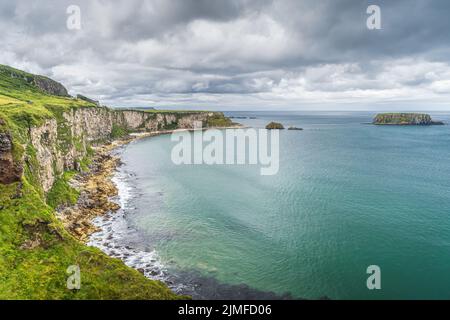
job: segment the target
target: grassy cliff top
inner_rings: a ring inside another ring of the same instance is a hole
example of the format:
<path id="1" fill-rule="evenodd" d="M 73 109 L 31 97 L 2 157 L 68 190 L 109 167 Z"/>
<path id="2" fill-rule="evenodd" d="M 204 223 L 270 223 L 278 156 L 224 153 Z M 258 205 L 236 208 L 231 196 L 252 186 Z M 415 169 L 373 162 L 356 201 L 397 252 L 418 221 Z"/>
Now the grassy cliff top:
<path id="1" fill-rule="evenodd" d="M 39 125 L 43 119 L 54 117 L 52 111 L 55 107 L 62 111 L 82 107 L 93 107 L 96 105 L 80 99 L 75 99 L 66 95 L 67 91 L 62 85 L 46 77 L 35 75 L 0 64 L 0 118 L 7 120 L 9 119 L 19 124 L 26 122 L 27 125 Z"/>
<path id="2" fill-rule="evenodd" d="M 27 125 L 38 125 L 45 119 L 54 117 L 55 112 L 60 112 L 67 111 L 74 108 L 91 107 L 98 107 L 95 101 L 87 99 L 77 98 L 69 96 L 63 85 L 47 77 L 32 74 L 7 66 L 0 64 L 0 118 L 13 120 L 14 122 L 23 123 Z M 116 111 L 135 111 L 149 113 L 184 114 L 195 114 L 209 112 L 202 110 L 165 110 L 138 108 L 115 108 Z"/>

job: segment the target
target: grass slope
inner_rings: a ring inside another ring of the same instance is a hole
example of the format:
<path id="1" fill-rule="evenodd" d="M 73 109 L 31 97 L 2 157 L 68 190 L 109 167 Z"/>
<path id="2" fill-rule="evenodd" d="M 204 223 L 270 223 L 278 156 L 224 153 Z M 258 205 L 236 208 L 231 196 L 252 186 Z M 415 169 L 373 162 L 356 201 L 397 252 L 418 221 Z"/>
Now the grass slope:
<path id="1" fill-rule="evenodd" d="M 25 165 L 22 181 L 7 185 L 0 184 L 0 299 L 180 299 L 161 282 L 146 279 L 141 273 L 126 266 L 119 260 L 108 257 L 99 250 L 80 243 L 67 233 L 55 214 L 54 207 L 62 203 L 72 203 L 76 200 L 77 192 L 68 186 L 67 181 L 72 173 L 67 173 L 57 181 L 48 195 L 44 195 L 37 176 L 33 167 L 37 166 L 34 150 L 27 137 L 28 127 L 39 125 L 45 118 L 58 118 L 61 112 L 72 108 L 95 107 L 88 102 L 71 98 L 51 96 L 44 93 L 30 83 L 33 75 L 5 66 L 0 67 L 0 132 L 10 132 L 13 137 L 13 157 L 20 160 L 25 154 L 28 159 Z M 81 273 L 81 290 L 69 290 L 66 286 L 68 275 L 65 270 L 72 265 L 79 265 Z"/>

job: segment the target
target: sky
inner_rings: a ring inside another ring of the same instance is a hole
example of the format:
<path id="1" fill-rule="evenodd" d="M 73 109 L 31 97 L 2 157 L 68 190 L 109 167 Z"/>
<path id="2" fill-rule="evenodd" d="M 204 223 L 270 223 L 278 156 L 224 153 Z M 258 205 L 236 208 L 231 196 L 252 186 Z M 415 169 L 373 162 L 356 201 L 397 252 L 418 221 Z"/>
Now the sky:
<path id="1" fill-rule="evenodd" d="M 46 75 L 64 84 L 71 94 L 81 93 L 114 107 L 143 107 L 227 110 L 450 110 L 450 0 L 321 0 L 130 0 L 102 1 L 30 0 L 18 1 L 0 0 L 0 62 L 29 72 Z M 378 5 L 381 11 L 381 29 L 367 29 L 368 5 Z M 73 11 L 66 12 L 71 4 L 80 8 L 80 29 L 67 28 L 67 20 L 73 18 Z"/>

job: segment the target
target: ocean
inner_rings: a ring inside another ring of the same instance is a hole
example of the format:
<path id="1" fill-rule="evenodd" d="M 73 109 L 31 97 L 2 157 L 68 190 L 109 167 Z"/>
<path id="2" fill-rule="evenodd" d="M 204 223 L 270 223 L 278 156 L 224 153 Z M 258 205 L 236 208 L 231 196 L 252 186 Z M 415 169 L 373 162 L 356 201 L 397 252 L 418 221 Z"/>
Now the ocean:
<path id="1" fill-rule="evenodd" d="M 317 299 L 323 297 L 334 299 L 450 299 L 450 126 L 411 127 L 379 126 L 370 125 L 374 112 L 226 112 L 228 116 L 240 117 L 236 121 L 253 128 L 262 128 L 271 121 L 303 128 L 303 131 L 281 131 L 279 142 L 280 154 L 279 173 L 272 176 L 262 176 L 257 165 L 175 165 L 171 160 L 171 151 L 175 143 L 166 135 L 136 141 L 119 150 L 123 162 L 114 179 L 119 188 L 118 200 L 123 208 L 116 214 L 95 220 L 103 230 L 93 235 L 90 243 L 145 273 L 150 278 L 162 280 L 177 292 L 192 295 L 195 299 L 214 298 L 234 299 L 297 298 Z M 381 271 L 381 290 L 367 289 L 367 267 L 378 265 Z M 450 114 L 431 113 L 435 119 L 450 123 Z"/>

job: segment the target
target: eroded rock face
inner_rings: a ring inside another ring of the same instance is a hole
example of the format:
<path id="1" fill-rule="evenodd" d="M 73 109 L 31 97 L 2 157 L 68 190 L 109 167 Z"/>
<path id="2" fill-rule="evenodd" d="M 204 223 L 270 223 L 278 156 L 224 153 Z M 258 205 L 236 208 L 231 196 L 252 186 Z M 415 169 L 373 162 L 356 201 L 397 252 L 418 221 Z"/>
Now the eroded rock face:
<path id="1" fill-rule="evenodd" d="M 144 112 L 140 111 L 121 111 L 100 107 L 77 108 L 62 114 L 63 119 L 58 122 L 54 119 L 46 120 L 41 126 L 30 128 L 30 139 L 36 155 L 37 168 L 30 168 L 36 171 L 44 191 L 48 193 L 58 176 L 67 170 L 79 170 L 79 163 L 87 154 L 87 146 L 93 143 L 109 141 L 114 126 L 119 126 L 131 132 L 143 131 L 148 132 L 179 128 L 193 128 L 195 121 L 205 122 L 215 113 L 188 113 L 184 114 Z M 10 172 L 11 164 L 7 166 L 2 165 L 6 172 Z M 8 148 L 7 141 L 4 148 Z"/>
<path id="2" fill-rule="evenodd" d="M 52 186 L 55 180 L 55 170 L 58 172 L 63 172 L 64 168 L 64 158 L 59 149 L 58 151 L 57 128 L 57 123 L 55 119 L 51 119 L 44 122 L 42 126 L 30 128 L 30 138 L 36 154 L 38 168 L 29 168 L 33 171 L 38 170 L 40 180 L 44 191 L 48 191 Z M 28 165 L 32 165 L 30 162 Z"/>
<path id="3" fill-rule="evenodd" d="M 61 84 L 53 80 L 46 77 L 40 76 L 35 76 L 34 79 L 34 85 L 44 92 L 51 95 L 61 96 L 65 97 L 69 96 L 69 95 L 66 88 Z"/>
<path id="4" fill-rule="evenodd" d="M 0 183 L 5 184 L 9 184 L 15 182 L 20 181 L 23 172 L 23 168 L 20 163 L 15 163 L 14 158 L 12 152 L 12 138 L 10 133 L 0 133 Z"/>

